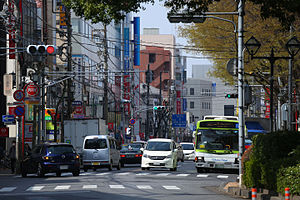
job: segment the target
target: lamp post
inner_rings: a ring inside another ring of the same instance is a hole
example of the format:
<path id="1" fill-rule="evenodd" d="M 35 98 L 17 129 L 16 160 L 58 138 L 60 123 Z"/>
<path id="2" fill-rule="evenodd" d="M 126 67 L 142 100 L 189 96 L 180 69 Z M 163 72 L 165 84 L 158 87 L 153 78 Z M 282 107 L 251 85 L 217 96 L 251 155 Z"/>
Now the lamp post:
<path id="1" fill-rule="evenodd" d="M 274 50 L 272 47 L 271 51 L 270 56 L 261 56 L 263 57 L 254 56 L 258 51 L 261 45 L 258 40 L 254 37 L 252 36 L 245 44 L 245 46 L 252 59 L 265 59 L 269 61 L 271 66 L 270 73 L 270 130 L 272 133 L 273 129 L 273 90 L 274 76 L 273 78 L 274 72 L 274 65 L 275 61 L 280 59 L 293 60 L 293 58 L 298 52 L 300 48 L 300 44 L 296 37 L 291 38 L 288 42 L 287 41 L 286 47 L 288 50 L 290 56 L 286 57 L 278 57 L 274 55 Z M 292 116 L 291 111 L 291 102 L 292 96 L 291 98 L 292 86 L 292 62 L 290 62 L 289 71 L 289 121 L 288 126 L 289 124 L 289 130 L 291 130 L 291 120 Z"/>

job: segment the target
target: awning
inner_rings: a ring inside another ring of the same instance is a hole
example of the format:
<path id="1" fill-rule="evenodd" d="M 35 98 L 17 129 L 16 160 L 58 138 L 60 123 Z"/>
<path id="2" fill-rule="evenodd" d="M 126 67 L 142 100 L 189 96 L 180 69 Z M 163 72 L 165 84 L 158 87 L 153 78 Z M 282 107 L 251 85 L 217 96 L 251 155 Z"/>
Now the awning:
<path id="1" fill-rule="evenodd" d="M 259 122 L 252 121 L 250 122 L 245 122 L 246 127 L 248 131 L 248 133 L 266 133 L 266 129 L 265 131 L 264 129 L 260 124 Z"/>

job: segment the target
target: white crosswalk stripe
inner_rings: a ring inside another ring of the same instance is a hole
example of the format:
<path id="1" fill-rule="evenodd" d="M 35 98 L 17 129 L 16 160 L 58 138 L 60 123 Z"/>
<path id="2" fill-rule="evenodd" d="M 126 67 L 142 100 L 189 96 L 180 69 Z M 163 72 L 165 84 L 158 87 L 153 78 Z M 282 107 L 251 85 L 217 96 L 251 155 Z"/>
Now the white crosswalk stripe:
<path id="1" fill-rule="evenodd" d="M 185 177 L 191 175 L 189 174 L 178 174 L 175 176 Z"/>
<path id="2" fill-rule="evenodd" d="M 57 186 L 53 189 L 58 190 L 66 190 L 70 188 L 72 186 L 68 185 L 59 185 L 61 186 Z"/>
<path id="3" fill-rule="evenodd" d="M 45 186 L 31 186 L 33 187 L 29 187 L 26 191 L 38 191 L 42 190 Z"/>
<path id="4" fill-rule="evenodd" d="M 10 192 L 16 189 L 16 187 L 4 187 L 0 189 L 0 192 Z"/>
<path id="5" fill-rule="evenodd" d="M 204 174 L 199 174 L 201 175 L 197 175 L 197 177 L 204 178 L 208 177 L 210 175 Z"/>
<path id="6" fill-rule="evenodd" d="M 123 176 L 131 174 L 129 172 L 125 172 L 123 173 L 119 173 L 115 174 L 118 175 Z"/>
<path id="7" fill-rule="evenodd" d="M 102 176 L 112 174 L 107 172 L 106 172 L 104 173 L 97 173 L 96 175 L 98 176 Z"/>
<path id="8" fill-rule="evenodd" d="M 227 179 L 229 177 L 225 175 L 218 175 L 217 178 L 222 179 Z"/>
<path id="9" fill-rule="evenodd" d="M 156 175 L 158 176 L 167 176 L 171 173 L 160 173 L 158 174 Z"/>
<path id="10" fill-rule="evenodd" d="M 126 188 L 122 185 L 109 185 L 110 188 L 115 189 L 124 189 Z"/>
<path id="11" fill-rule="evenodd" d="M 154 189 L 149 185 L 137 185 L 137 188 L 142 189 Z"/>
<path id="12" fill-rule="evenodd" d="M 83 185 L 83 187 L 81 188 L 86 189 L 96 189 L 97 187 L 97 185 Z"/>
<path id="13" fill-rule="evenodd" d="M 180 188 L 176 186 L 163 186 L 165 189 L 170 190 L 180 190 Z"/>
<path id="14" fill-rule="evenodd" d="M 151 174 L 149 173 L 139 173 L 135 175 L 139 176 L 143 176 Z"/>

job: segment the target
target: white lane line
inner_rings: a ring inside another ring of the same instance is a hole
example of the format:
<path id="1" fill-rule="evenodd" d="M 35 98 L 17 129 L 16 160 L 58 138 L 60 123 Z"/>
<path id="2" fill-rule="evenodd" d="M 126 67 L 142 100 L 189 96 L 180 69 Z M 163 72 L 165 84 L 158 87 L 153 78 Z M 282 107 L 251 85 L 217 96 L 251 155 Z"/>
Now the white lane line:
<path id="1" fill-rule="evenodd" d="M 225 179 L 229 177 L 229 176 L 222 175 L 218 175 L 217 178 L 221 179 Z"/>
<path id="2" fill-rule="evenodd" d="M 4 187 L 0 189 L 0 192 L 10 192 L 16 189 L 16 187 Z"/>
<path id="3" fill-rule="evenodd" d="M 70 188 L 72 186 L 70 185 L 59 185 L 61 186 L 57 186 L 53 189 L 58 190 L 66 190 Z"/>
<path id="4" fill-rule="evenodd" d="M 149 185 L 137 185 L 137 188 L 140 189 L 154 189 Z"/>
<path id="5" fill-rule="evenodd" d="M 171 173 L 160 173 L 158 174 L 156 175 L 158 176 L 167 176 Z"/>
<path id="6" fill-rule="evenodd" d="M 201 175 L 197 175 L 197 177 L 204 178 L 208 177 L 210 175 L 204 174 L 199 174 Z"/>
<path id="7" fill-rule="evenodd" d="M 89 172 L 83 172 L 85 173 L 80 173 L 80 177 L 81 176 L 91 175 L 93 173 Z"/>
<path id="8" fill-rule="evenodd" d="M 108 175 L 111 173 L 106 173 L 108 172 L 104 173 L 98 173 L 95 175 L 99 176 Z"/>
<path id="9" fill-rule="evenodd" d="M 191 175 L 189 174 L 178 174 L 175 176 L 185 177 Z"/>
<path id="10" fill-rule="evenodd" d="M 122 185 L 109 185 L 110 188 L 115 189 L 124 189 L 126 188 Z"/>
<path id="11" fill-rule="evenodd" d="M 139 176 L 149 175 L 151 173 L 139 173 L 135 175 Z"/>
<path id="12" fill-rule="evenodd" d="M 26 191 L 38 191 L 42 190 L 45 186 L 31 186 L 33 187 L 29 187 Z"/>
<path id="13" fill-rule="evenodd" d="M 129 175 L 131 173 L 127 172 L 123 172 L 125 173 L 117 173 L 114 175 L 121 175 L 119 176 Z"/>
<path id="14" fill-rule="evenodd" d="M 176 186 L 163 186 L 165 189 L 170 190 L 179 190 L 181 189 Z"/>
<path id="15" fill-rule="evenodd" d="M 83 185 L 83 187 L 81 188 L 86 189 L 96 189 L 97 187 L 97 185 Z"/>

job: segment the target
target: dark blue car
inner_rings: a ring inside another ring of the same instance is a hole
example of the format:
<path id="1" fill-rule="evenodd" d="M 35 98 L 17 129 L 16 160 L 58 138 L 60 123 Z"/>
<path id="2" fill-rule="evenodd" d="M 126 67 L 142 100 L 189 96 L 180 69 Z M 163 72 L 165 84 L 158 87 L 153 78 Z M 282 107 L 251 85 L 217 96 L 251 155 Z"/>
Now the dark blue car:
<path id="1" fill-rule="evenodd" d="M 27 174 L 36 173 L 39 177 L 43 177 L 47 173 L 56 173 L 57 176 L 61 176 L 61 172 L 72 172 L 73 176 L 79 176 L 80 170 L 80 163 L 79 156 L 76 152 L 71 144 L 61 143 L 45 143 L 40 145 L 36 145 L 26 158 L 21 162 L 21 172 L 23 177 L 27 177 Z"/>

